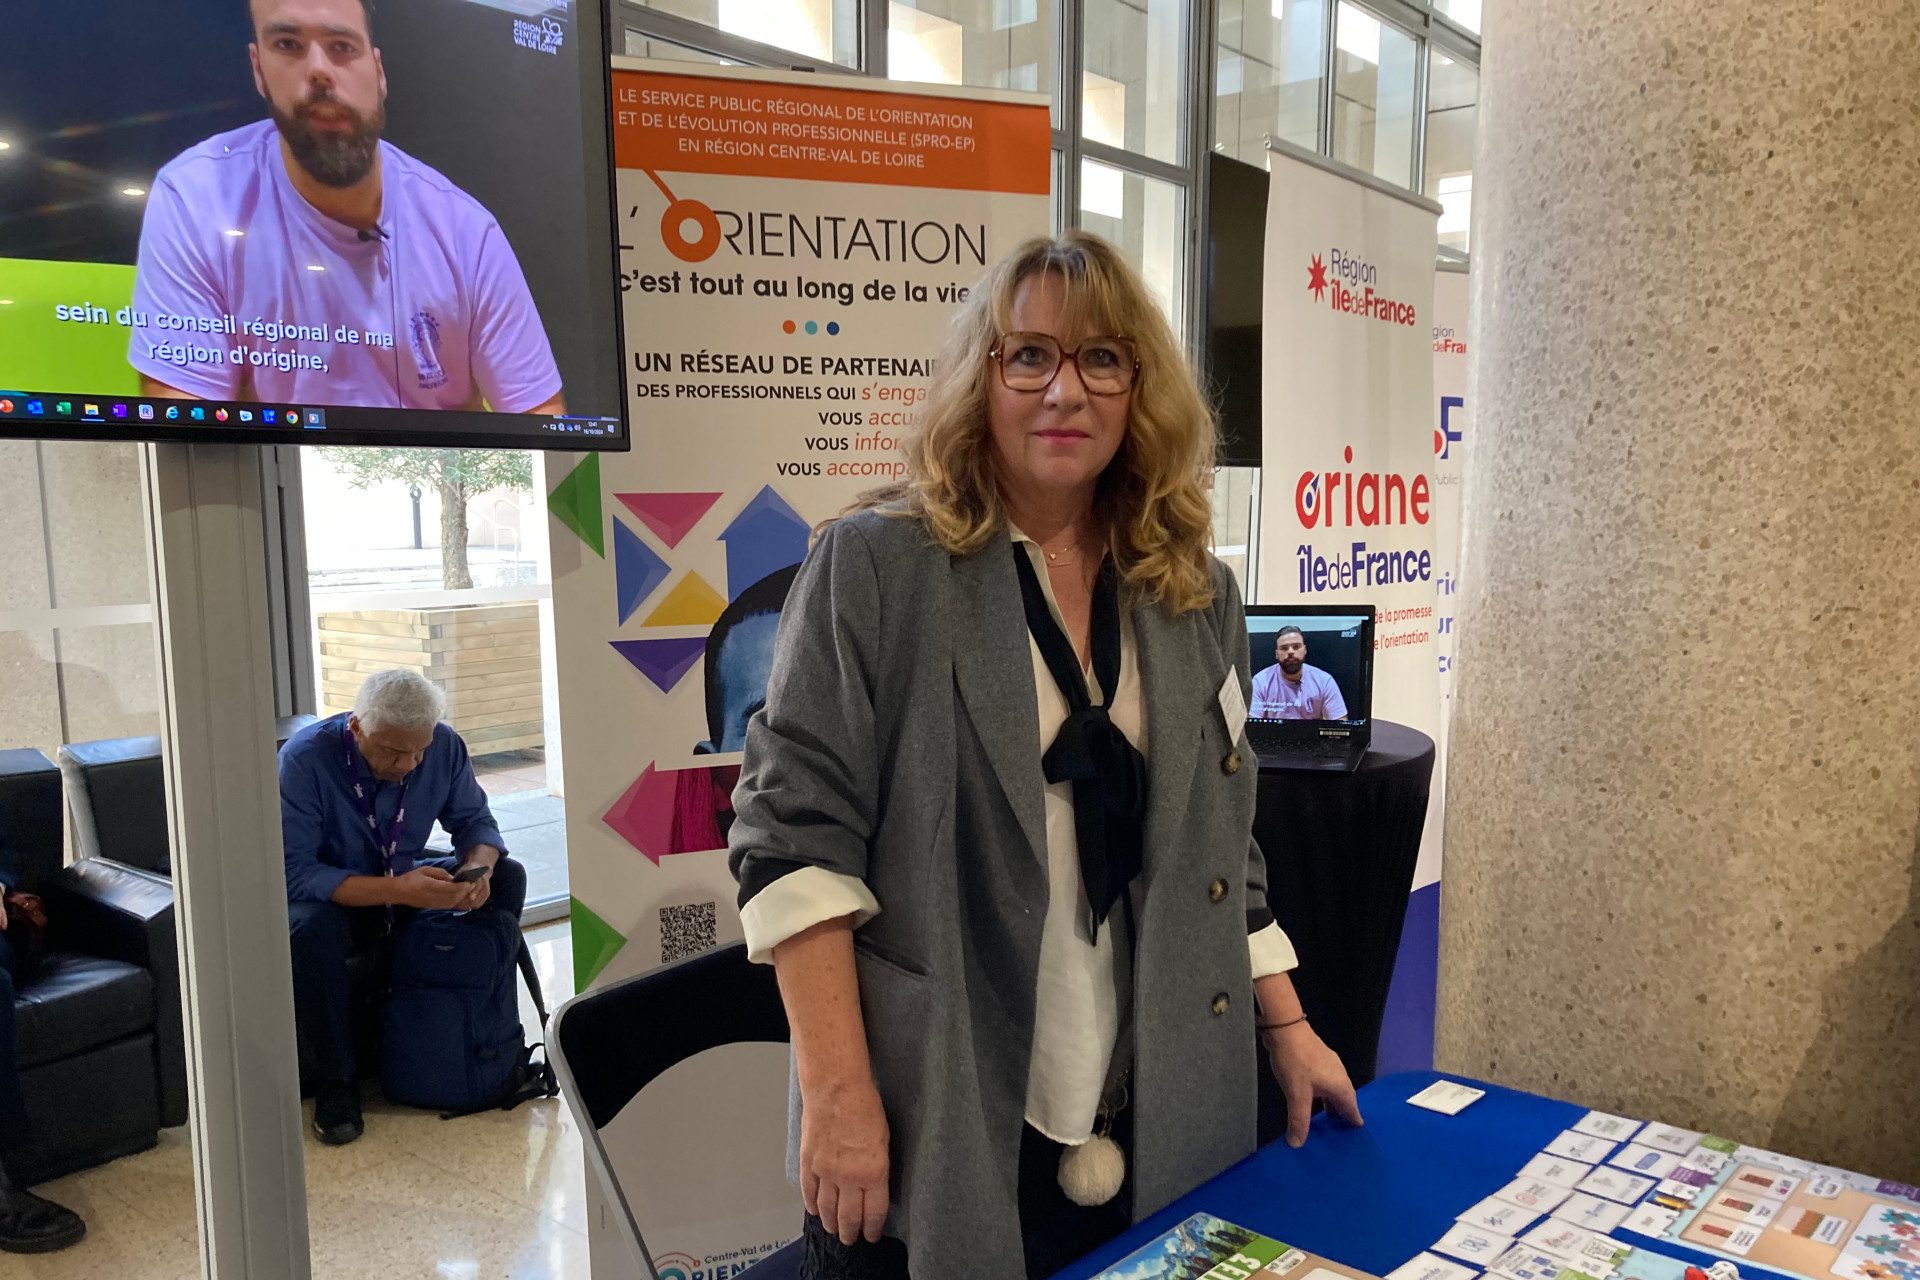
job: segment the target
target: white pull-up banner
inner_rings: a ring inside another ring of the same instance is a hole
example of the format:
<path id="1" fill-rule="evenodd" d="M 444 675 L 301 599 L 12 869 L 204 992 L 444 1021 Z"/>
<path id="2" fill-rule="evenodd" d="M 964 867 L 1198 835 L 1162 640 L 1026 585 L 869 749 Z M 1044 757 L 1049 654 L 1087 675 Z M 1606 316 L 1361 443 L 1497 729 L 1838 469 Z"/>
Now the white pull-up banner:
<path id="1" fill-rule="evenodd" d="M 1259 578 L 1254 598 L 1264 604 L 1373 604 L 1377 611 L 1373 718 L 1408 725 L 1438 740 L 1441 731 L 1436 622 L 1436 491 L 1433 434 L 1433 302 L 1437 204 L 1276 141 L 1269 146 L 1272 177 L 1265 249 L 1263 468 Z M 1425 945 L 1402 949 L 1378 1061 L 1382 1072 L 1431 1062 L 1435 954 L 1430 936 Z M 1439 879 L 1439 804 L 1429 806 L 1414 886 L 1430 886 Z"/>

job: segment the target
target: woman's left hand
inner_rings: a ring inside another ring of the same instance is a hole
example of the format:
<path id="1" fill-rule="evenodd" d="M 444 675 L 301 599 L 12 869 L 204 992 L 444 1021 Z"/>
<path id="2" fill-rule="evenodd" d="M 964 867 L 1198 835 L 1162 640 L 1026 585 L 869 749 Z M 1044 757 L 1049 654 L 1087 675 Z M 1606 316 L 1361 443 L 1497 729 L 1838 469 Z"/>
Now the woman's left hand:
<path id="1" fill-rule="evenodd" d="M 1307 1139 L 1314 1100 L 1323 1101 L 1332 1112 L 1353 1126 L 1363 1125 L 1353 1085 L 1339 1057 L 1326 1045 L 1304 1019 L 1290 1026 L 1262 1032 L 1273 1073 L 1284 1093 L 1288 1110 L 1287 1141 L 1290 1147 L 1300 1148 Z"/>

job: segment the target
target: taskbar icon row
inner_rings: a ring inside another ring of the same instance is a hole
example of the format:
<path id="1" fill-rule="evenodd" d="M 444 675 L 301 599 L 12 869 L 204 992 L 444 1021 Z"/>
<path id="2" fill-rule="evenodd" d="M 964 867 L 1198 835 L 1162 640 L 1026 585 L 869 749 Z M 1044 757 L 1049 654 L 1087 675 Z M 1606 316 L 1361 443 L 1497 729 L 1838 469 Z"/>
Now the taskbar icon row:
<path id="1" fill-rule="evenodd" d="M 260 426 L 321 430 L 326 428 L 326 410 L 318 408 L 253 405 L 239 406 L 191 400 L 93 398 L 6 392 L 0 394 L 0 418 L 44 419 L 52 422 L 111 423 L 160 422 L 188 425 L 245 427 Z"/>

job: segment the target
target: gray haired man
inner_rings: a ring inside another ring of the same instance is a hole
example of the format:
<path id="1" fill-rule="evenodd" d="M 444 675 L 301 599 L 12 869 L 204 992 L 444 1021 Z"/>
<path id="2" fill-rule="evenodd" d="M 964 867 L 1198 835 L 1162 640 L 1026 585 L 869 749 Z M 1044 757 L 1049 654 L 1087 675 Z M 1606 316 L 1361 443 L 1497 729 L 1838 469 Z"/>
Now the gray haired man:
<path id="1" fill-rule="evenodd" d="M 405 929 L 418 910 L 500 910 L 519 918 L 527 888 L 524 869 L 509 858 L 462 738 L 441 720 L 445 696 L 417 672 L 399 669 L 374 673 L 361 685 L 354 711 L 321 720 L 291 737 L 279 754 L 279 773 L 301 1079 L 315 1091 L 314 1129 L 321 1140 L 335 1145 L 353 1141 L 363 1130 L 352 1039 L 347 964 L 355 944 Z M 452 858 L 421 856 L 436 819 L 450 835 L 458 854 Z"/>

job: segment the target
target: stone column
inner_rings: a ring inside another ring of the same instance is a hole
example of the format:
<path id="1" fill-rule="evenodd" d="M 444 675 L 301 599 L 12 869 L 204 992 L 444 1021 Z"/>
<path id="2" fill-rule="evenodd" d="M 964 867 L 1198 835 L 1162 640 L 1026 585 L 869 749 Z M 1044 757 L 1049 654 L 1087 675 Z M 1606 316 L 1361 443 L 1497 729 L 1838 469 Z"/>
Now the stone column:
<path id="1" fill-rule="evenodd" d="M 1464 491 L 1465 567 L 1446 835 L 1438 1059 L 1445 1068 L 1887 1176 L 1920 1182 L 1920 368 L 1920 6 L 1909 0 L 1617 4 L 1583 0 L 1489 0 L 1472 248 L 1475 416 Z"/>

